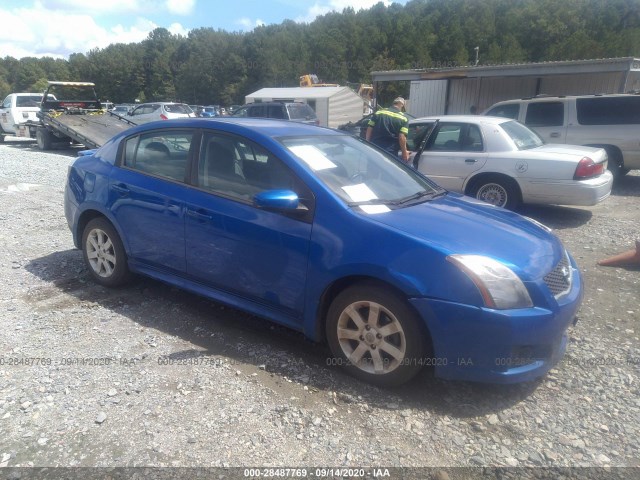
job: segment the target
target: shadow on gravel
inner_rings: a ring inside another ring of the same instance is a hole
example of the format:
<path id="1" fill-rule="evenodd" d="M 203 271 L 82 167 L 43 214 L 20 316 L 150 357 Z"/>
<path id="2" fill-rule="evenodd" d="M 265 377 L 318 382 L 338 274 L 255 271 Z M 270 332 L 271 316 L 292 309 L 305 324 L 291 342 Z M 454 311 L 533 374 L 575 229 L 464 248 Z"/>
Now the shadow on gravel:
<path id="1" fill-rule="evenodd" d="M 13 141 L 7 140 L 1 145 L 9 147 L 17 151 L 27 151 L 37 153 L 50 153 L 72 157 L 77 157 L 79 151 L 88 149 L 83 145 L 76 145 L 62 144 L 54 145 L 53 149 L 45 151 L 39 149 L 35 140 L 21 140 Z"/>
<path id="2" fill-rule="evenodd" d="M 615 179 L 612 190 L 612 195 L 617 196 L 633 196 L 637 197 L 640 196 L 640 176 L 635 171 L 622 177 Z"/>
<path id="3" fill-rule="evenodd" d="M 589 222 L 594 214 L 589 210 L 564 206 L 540 205 L 526 205 L 517 211 L 521 214 L 536 220 L 553 229 L 572 228 L 577 228 Z"/>
<path id="4" fill-rule="evenodd" d="M 433 378 L 427 369 L 407 385 L 392 389 L 381 389 L 354 379 L 332 364 L 327 346 L 309 341 L 300 333 L 248 314 L 148 278 L 137 277 L 126 287 L 115 289 L 104 288 L 94 283 L 85 269 L 80 250 L 66 250 L 32 260 L 23 266 L 28 272 L 53 285 L 25 295 L 25 300 L 37 308 L 82 308 L 97 304 L 148 328 L 159 330 L 171 336 L 177 336 L 193 344 L 193 348 L 158 357 L 153 349 L 154 337 L 151 331 L 144 332 L 147 348 L 140 358 L 149 361 L 202 359 L 223 362 L 244 373 L 259 373 L 261 382 L 275 390 L 282 389 L 284 398 L 288 384 L 294 382 L 307 385 L 310 390 L 330 392 L 336 404 L 365 404 L 391 410 L 408 408 L 461 418 L 497 413 L 525 399 L 535 391 L 539 383 L 504 386 L 445 381 Z"/>

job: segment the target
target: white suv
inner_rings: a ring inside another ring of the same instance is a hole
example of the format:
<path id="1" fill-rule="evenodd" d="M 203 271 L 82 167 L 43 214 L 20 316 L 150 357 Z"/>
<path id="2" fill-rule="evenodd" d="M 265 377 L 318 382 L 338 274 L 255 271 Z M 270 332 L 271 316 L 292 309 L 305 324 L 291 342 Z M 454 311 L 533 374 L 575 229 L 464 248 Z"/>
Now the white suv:
<path id="1" fill-rule="evenodd" d="M 563 143 L 604 148 L 607 152 L 609 160 L 608 167 L 616 177 L 623 175 L 632 169 L 640 169 L 640 95 L 626 94 L 614 94 L 610 95 L 592 95 L 555 97 L 545 96 L 499 102 L 489 108 L 483 115 L 504 117 L 517 120 L 531 128 L 547 143 Z"/>

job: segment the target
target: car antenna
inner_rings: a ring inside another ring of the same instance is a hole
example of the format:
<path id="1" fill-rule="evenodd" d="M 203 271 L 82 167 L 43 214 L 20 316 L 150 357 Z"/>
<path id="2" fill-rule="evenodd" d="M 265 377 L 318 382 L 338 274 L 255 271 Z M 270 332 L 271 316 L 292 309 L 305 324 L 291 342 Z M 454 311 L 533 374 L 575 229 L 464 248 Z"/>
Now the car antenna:
<path id="1" fill-rule="evenodd" d="M 413 165 L 415 169 L 418 169 L 419 161 L 422 154 L 425 148 L 437 126 L 439 122 L 439 119 L 436 119 L 430 130 L 425 136 L 424 141 L 420 145 L 413 160 Z"/>

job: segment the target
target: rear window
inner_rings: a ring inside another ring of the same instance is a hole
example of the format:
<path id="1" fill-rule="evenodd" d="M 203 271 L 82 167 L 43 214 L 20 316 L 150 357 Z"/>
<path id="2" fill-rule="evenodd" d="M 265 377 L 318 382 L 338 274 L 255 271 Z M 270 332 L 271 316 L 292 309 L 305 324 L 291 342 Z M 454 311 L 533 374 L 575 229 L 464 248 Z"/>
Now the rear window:
<path id="1" fill-rule="evenodd" d="M 188 114 L 193 113 L 193 112 L 189 106 L 185 104 L 167 104 L 169 105 L 164 105 L 164 107 L 165 111 L 169 113 L 184 114 Z"/>
<path id="2" fill-rule="evenodd" d="M 42 95 L 37 95 L 33 96 L 16 96 L 16 107 L 38 107 L 42 99 Z"/>
<path id="3" fill-rule="evenodd" d="M 287 109 L 289 113 L 289 117 L 291 120 L 296 119 L 309 120 L 313 120 L 317 118 L 316 114 L 310 106 L 306 104 L 288 104 Z"/>
<path id="4" fill-rule="evenodd" d="M 609 125 L 640 124 L 640 97 L 612 97 L 582 98 L 576 99 L 577 115 L 578 123 L 582 125 Z"/>

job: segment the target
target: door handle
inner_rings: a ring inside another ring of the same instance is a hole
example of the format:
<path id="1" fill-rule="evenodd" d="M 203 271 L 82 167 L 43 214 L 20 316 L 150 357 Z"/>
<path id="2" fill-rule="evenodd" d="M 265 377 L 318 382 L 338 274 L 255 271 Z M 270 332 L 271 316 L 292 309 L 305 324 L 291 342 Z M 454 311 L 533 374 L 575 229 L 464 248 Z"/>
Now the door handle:
<path id="1" fill-rule="evenodd" d="M 556 138 L 560 137 L 560 133 L 558 132 L 553 132 L 549 135 L 551 136 L 549 137 Z"/>
<path id="2" fill-rule="evenodd" d="M 129 188 L 125 185 L 119 184 L 118 185 L 114 184 L 110 187 L 115 191 L 117 192 L 122 196 L 127 196 L 131 193 L 130 192 Z"/>
<path id="3" fill-rule="evenodd" d="M 203 211 L 199 211 L 191 209 L 187 209 L 186 214 L 190 217 L 201 220 L 212 220 L 214 216 L 201 212 Z"/>
<path id="4" fill-rule="evenodd" d="M 465 159 L 465 163 L 472 164 L 477 162 L 477 160 L 475 159 Z"/>

